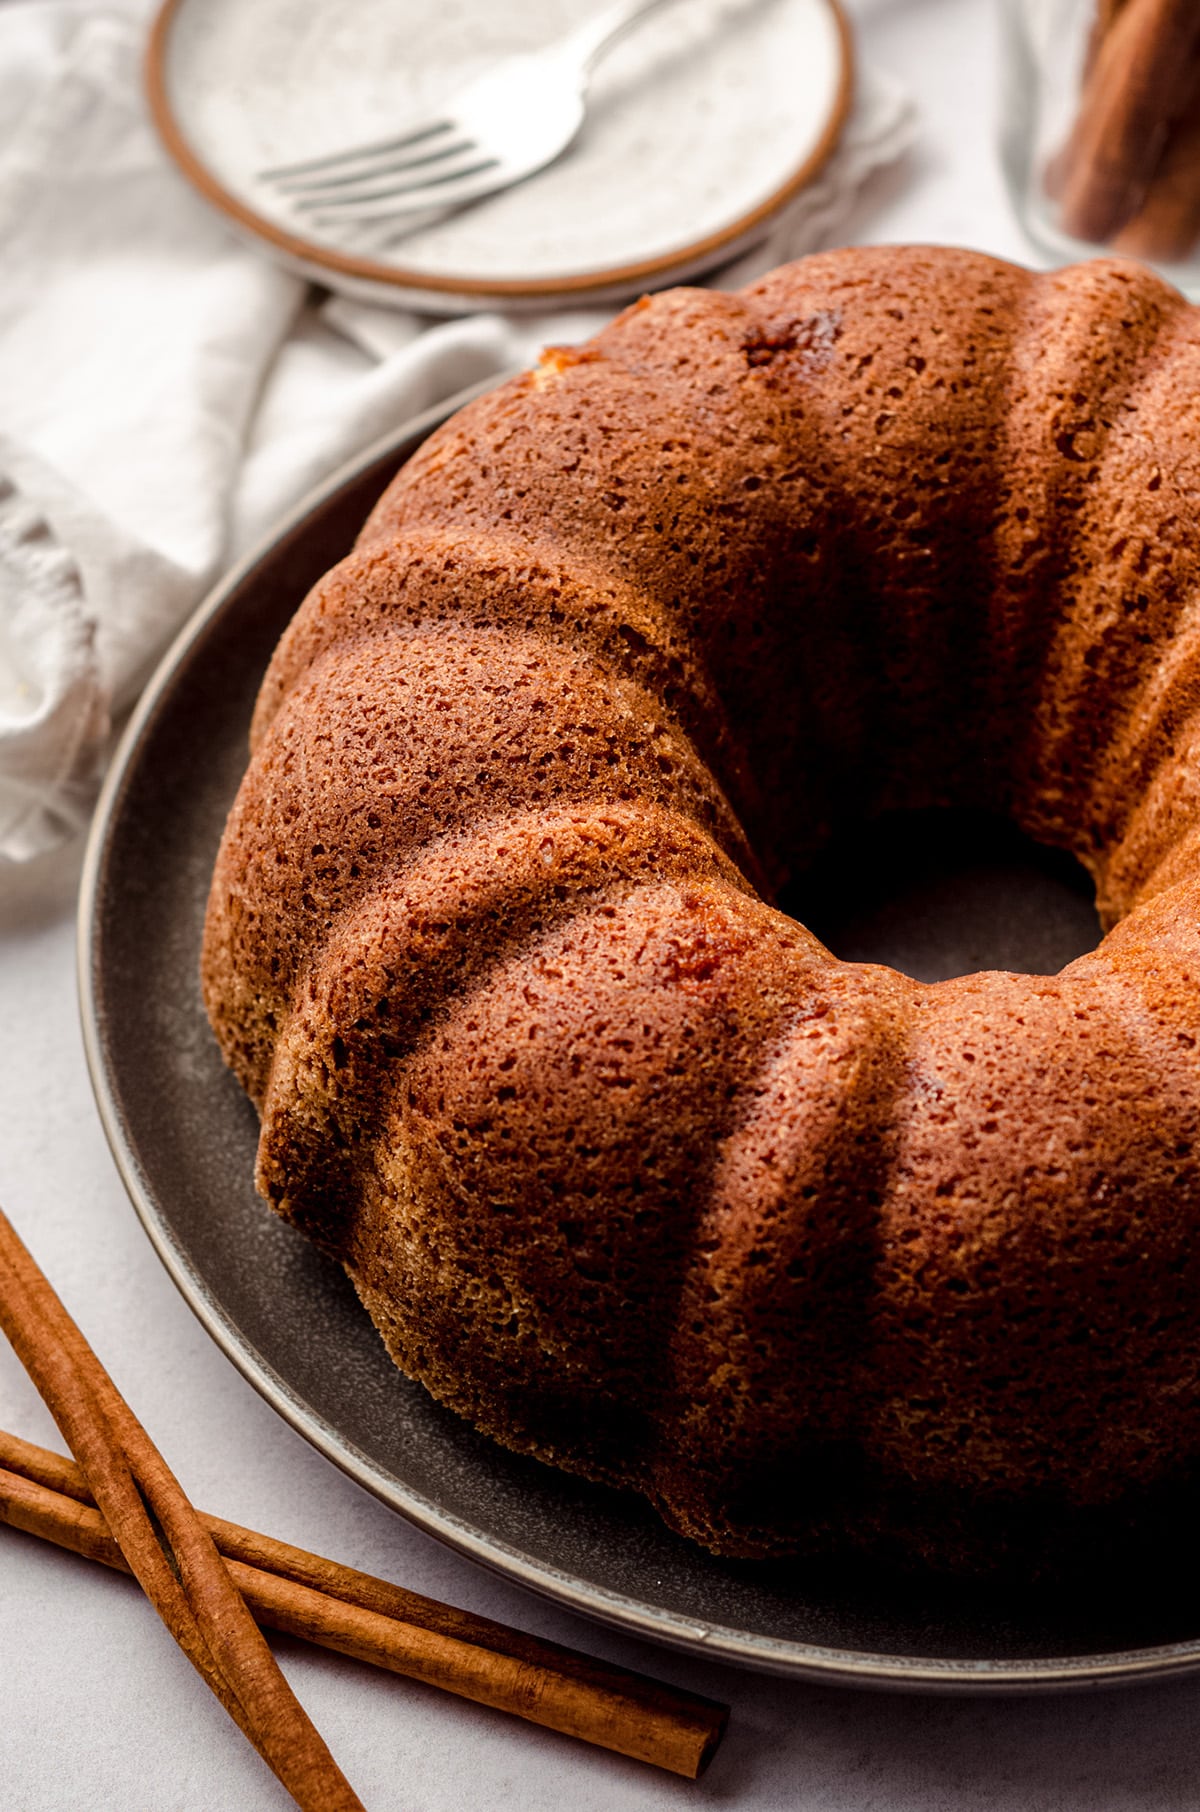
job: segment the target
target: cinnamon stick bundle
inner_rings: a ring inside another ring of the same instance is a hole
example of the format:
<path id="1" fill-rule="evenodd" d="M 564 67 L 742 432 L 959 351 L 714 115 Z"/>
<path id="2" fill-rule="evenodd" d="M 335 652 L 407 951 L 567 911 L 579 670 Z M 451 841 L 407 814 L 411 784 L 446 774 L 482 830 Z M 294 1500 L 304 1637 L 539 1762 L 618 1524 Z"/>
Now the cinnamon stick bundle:
<path id="1" fill-rule="evenodd" d="M 1078 237 L 1107 243 L 1137 213 L 1147 194 L 1174 125 L 1188 106 L 1196 86 L 1196 57 L 1200 42 L 1200 9 L 1195 0 L 1125 0 L 1113 9 L 1107 3 L 1096 24 L 1110 17 L 1085 82 L 1078 116 L 1066 146 L 1054 163 L 1051 181 L 1060 198 L 1062 227 Z"/>
<path id="2" fill-rule="evenodd" d="M 235 1524 L 200 1514 L 258 1623 L 693 1779 L 705 1768 L 721 1738 L 728 1715 L 727 1707 L 445 1605 Z M 129 1565 L 91 1499 L 84 1475 L 70 1461 L 0 1430 L 0 1521 L 126 1572 Z"/>
<path id="3" fill-rule="evenodd" d="M 290 1688 L 207 1531 L 157 1451 L 7 1219 L 0 1210 L 0 1325 L 55 1419 L 85 1475 L 91 1493 L 126 1562 L 184 1652 L 304 1812 L 366 1812 Z"/>

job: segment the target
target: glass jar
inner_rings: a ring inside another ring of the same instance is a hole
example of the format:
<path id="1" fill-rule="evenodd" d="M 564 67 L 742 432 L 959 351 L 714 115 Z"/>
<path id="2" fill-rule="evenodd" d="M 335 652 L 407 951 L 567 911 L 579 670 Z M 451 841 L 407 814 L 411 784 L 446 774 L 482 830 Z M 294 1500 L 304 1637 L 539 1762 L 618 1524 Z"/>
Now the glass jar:
<path id="1" fill-rule="evenodd" d="M 1031 238 L 1057 264 L 1103 251 L 1141 258 L 1186 290 L 1200 293 L 1200 0 L 1004 0 L 1004 75 L 1001 150 L 1006 177 L 1019 218 Z"/>

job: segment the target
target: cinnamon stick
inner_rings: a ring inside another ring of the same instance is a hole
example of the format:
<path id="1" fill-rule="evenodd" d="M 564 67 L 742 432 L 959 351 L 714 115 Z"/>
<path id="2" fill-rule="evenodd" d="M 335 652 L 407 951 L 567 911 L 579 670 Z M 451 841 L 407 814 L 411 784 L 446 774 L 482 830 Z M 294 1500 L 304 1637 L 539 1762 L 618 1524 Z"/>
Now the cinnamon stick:
<path id="1" fill-rule="evenodd" d="M 1172 126 L 1187 104 L 1193 85 L 1193 60 L 1200 38 L 1200 9 L 1195 0 L 1125 0 L 1101 43 L 1085 85 L 1079 113 L 1065 150 L 1055 162 L 1054 186 L 1061 194 L 1061 221 L 1065 230 L 1079 237 L 1108 242 L 1141 206 Z"/>
<path id="2" fill-rule="evenodd" d="M 726 1707 L 450 1607 L 264 1535 L 200 1513 L 253 1614 L 260 1623 L 567 1734 L 694 1779 L 712 1757 L 727 1721 Z M 92 1502 L 84 1475 L 68 1460 L 0 1430 L 0 1520 L 122 1571 L 128 1565 Z"/>
<path id="3" fill-rule="evenodd" d="M 1142 206 L 1111 242 L 1114 250 L 1122 254 L 1173 263 L 1188 257 L 1200 239 L 1200 82 L 1186 113 L 1173 130 Z"/>
<path id="4" fill-rule="evenodd" d="M 305 1812 L 366 1812 L 290 1688 L 225 1565 L 178 1484 L 7 1219 L 0 1210 L 0 1324 L 58 1424 L 86 1476 L 90 1490 L 129 1566 L 179 1645 Z"/>
<path id="5" fill-rule="evenodd" d="M 1103 41 L 1126 3 L 1126 0 L 1097 0 L 1084 59 L 1084 77 L 1090 74 Z"/>

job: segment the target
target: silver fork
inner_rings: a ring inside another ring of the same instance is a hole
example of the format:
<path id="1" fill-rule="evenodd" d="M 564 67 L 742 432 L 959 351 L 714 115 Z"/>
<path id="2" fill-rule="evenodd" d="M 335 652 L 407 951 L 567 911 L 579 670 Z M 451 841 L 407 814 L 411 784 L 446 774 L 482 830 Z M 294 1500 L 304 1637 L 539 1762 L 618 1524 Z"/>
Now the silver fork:
<path id="1" fill-rule="evenodd" d="M 650 12 L 672 0 L 613 0 L 612 4 L 568 34 L 540 50 L 507 58 L 461 89 L 438 116 L 391 138 L 261 172 L 258 178 L 289 199 L 295 210 L 317 220 L 367 222 L 446 212 L 517 183 L 553 161 L 573 140 L 583 122 L 588 81 L 601 54 Z"/>

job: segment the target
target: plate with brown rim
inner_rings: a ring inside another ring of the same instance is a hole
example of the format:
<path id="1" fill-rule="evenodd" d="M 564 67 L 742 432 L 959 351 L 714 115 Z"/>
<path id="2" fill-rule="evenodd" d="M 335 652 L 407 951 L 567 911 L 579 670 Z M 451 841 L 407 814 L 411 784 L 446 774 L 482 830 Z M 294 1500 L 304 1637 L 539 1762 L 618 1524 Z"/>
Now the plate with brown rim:
<path id="1" fill-rule="evenodd" d="M 556 162 L 519 184 L 396 240 L 397 222 L 361 231 L 316 224 L 258 177 L 261 171 L 395 135 L 405 122 L 427 119 L 468 81 L 507 56 L 539 48 L 597 12 L 597 0 L 459 0 L 454 7 L 431 7 L 418 0 L 341 0 L 337 7 L 315 7 L 296 0 L 165 0 L 152 33 L 145 71 L 150 110 L 164 145 L 185 176 L 231 225 L 311 280 L 357 296 L 437 313 L 610 302 L 715 269 L 751 247 L 821 168 L 839 138 L 852 94 L 852 39 L 838 0 L 679 0 L 643 22 L 598 63 L 580 136 Z"/>

